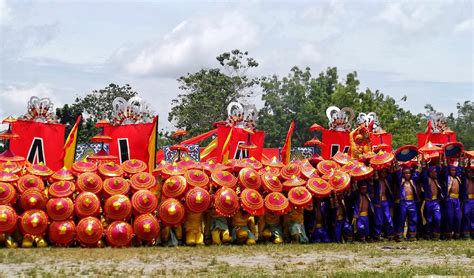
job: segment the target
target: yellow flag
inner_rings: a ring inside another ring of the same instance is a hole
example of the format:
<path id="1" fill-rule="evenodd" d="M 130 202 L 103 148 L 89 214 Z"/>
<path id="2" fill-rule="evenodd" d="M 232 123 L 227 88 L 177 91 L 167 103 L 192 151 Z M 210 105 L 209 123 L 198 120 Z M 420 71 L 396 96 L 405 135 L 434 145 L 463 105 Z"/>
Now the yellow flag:
<path id="1" fill-rule="evenodd" d="M 63 164 L 65 168 L 70 169 L 71 169 L 73 162 L 74 164 L 76 149 L 78 132 L 78 128 L 81 120 L 81 116 L 79 115 L 77 119 L 75 124 L 71 130 L 67 138 L 64 146 L 63 155 Z"/>

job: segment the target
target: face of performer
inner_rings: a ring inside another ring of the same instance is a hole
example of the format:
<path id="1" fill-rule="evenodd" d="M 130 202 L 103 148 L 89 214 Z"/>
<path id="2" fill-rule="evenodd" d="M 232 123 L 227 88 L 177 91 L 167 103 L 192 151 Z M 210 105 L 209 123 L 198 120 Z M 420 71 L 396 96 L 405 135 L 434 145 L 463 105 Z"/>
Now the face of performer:
<path id="1" fill-rule="evenodd" d="M 437 171 L 435 170 L 431 170 L 429 174 L 431 178 L 435 179 L 437 176 Z"/>
<path id="2" fill-rule="evenodd" d="M 364 194 L 367 193 L 367 186 L 365 185 L 363 185 L 359 187 L 360 193 Z"/>
<path id="3" fill-rule="evenodd" d="M 380 171 L 379 174 L 381 178 L 386 178 L 387 176 L 387 171 L 388 170 L 384 169 Z"/>
<path id="4" fill-rule="evenodd" d="M 411 172 L 409 171 L 404 171 L 403 174 L 404 178 L 407 180 L 411 179 Z"/>
<path id="5" fill-rule="evenodd" d="M 450 167 L 449 172 L 452 177 L 456 176 L 456 168 L 454 167 Z"/>

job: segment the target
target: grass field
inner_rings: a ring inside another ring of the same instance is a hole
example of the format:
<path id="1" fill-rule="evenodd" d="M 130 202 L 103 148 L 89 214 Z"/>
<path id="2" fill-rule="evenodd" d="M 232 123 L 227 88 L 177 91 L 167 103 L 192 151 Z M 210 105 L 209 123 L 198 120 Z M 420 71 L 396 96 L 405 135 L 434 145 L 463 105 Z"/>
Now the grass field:
<path id="1" fill-rule="evenodd" d="M 0 277 L 19 276 L 69 276 L 73 275 L 90 276 L 140 276 L 144 275 L 157 276 L 200 276 L 204 277 L 215 276 L 251 277 L 268 276 L 299 276 L 362 277 L 382 275 L 386 276 L 409 277 L 416 275 L 457 275 L 470 276 L 474 275 L 474 241 L 456 241 L 442 242 L 420 241 L 399 243 L 342 244 L 280 245 L 235 246 L 179 247 L 175 248 L 153 247 L 113 249 L 109 248 L 101 249 L 61 248 L 0 250 Z"/>

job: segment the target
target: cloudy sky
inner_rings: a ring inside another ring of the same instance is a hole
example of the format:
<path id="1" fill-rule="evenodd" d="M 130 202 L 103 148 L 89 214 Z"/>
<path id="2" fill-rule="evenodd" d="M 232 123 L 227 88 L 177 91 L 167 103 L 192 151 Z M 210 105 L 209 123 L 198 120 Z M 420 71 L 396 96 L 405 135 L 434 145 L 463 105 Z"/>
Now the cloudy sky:
<path id="1" fill-rule="evenodd" d="M 409 99 L 400 105 L 414 112 L 424 112 L 423 105 L 430 102 L 437 110 L 447 113 L 456 112 L 456 103 L 474 99 L 473 78 L 473 5 L 471 1 L 311 1 L 89 1 L 39 1 L 33 2 L 0 0 L 0 117 L 24 114 L 29 96 L 51 97 L 57 107 L 73 101 L 75 97 L 105 87 L 110 83 L 131 84 L 161 117 L 160 126 L 168 129 L 172 126 L 167 120 L 171 99 L 175 98 L 179 91 L 176 78 L 204 67 L 217 67 L 215 57 L 222 52 L 237 48 L 248 52 L 260 62 L 259 68 L 251 73 L 257 76 L 274 74 L 287 75 L 292 66 L 311 67 L 314 75 L 330 66 L 337 66 L 342 76 L 351 71 L 357 71 L 362 88 L 378 89 L 398 100 L 405 94 Z"/>

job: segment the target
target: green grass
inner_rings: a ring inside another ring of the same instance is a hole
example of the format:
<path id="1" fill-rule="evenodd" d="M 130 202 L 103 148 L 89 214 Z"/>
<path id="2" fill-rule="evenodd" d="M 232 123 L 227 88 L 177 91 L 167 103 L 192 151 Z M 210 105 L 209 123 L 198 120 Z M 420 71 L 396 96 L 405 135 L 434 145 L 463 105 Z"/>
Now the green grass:
<path id="1" fill-rule="evenodd" d="M 0 249 L 0 276 L 39 276 L 43 277 L 79 275 L 84 276 L 117 276 L 121 277 L 150 275 L 160 276 L 220 277 L 224 275 L 230 277 L 260 277 L 275 276 L 290 277 L 313 276 L 342 277 L 370 277 L 375 276 L 398 277 L 411 277 L 415 275 L 461 275 L 466 276 L 474 274 L 474 241 L 456 241 L 442 242 L 420 241 L 399 243 L 341 244 L 283 245 L 231 246 L 181 247 L 174 248 L 152 247 L 115 249 L 110 248 L 98 249 L 67 248 L 23 249 Z"/>

